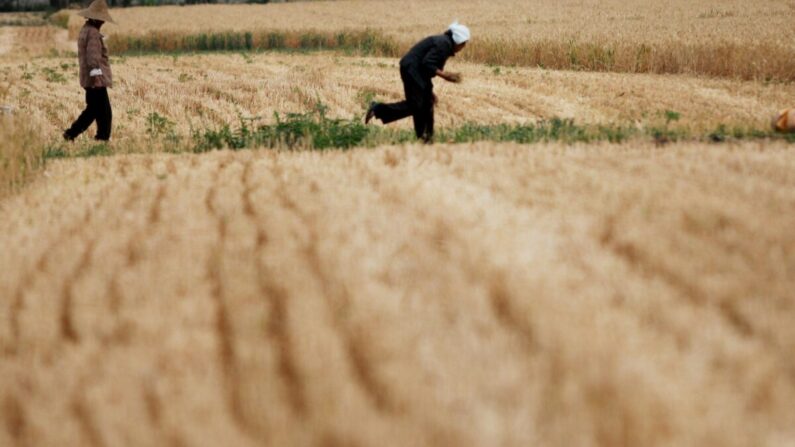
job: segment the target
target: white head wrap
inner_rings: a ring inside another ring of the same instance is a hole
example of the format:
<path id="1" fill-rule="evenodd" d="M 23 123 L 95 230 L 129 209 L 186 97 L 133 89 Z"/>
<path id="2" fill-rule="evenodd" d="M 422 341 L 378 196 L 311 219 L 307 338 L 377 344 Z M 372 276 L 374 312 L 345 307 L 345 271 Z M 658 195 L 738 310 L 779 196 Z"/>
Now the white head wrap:
<path id="1" fill-rule="evenodd" d="M 459 23 L 456 21 L 450 25 L 449 29 L 452 33 L 452 38 L 456 44 L 461 44 L 470 40 L 470 31 L 468 27 Z"/>

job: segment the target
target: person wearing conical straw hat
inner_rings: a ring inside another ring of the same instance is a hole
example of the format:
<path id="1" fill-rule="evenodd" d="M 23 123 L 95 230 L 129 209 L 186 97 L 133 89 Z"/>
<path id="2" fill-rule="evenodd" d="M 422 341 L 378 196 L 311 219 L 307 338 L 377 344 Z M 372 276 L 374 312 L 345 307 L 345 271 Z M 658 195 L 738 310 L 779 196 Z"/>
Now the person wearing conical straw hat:
<path id="1" fill-rule="evenodd" d="M 425 38 L 414 46 L 400 61 L 400 74 L 404 86 L 405 100 L 390 104 L 373 102 L 367 112 L 364 123 L 369 123 L 372 118 L 379 118 L 385 125 L 412 115 L 416 136 L 426 143 L 432 143 L 434 131 L 434 107 L 438 99 L 433 92 L 432 79 L 437 76 L 447 81 L 455 83 L 461 82 L 461 74 L 445 71 L 446 61 L 464 48 L 470 39 L 470 29 L 456 21 L 442 34 Z"/>
<path id="2" fill-rule="evenodd" d="M 96 140 L 101 141 L 106 141 L 110 139 L 112 119 L 112 111 L 108 95 L 107 89 L 112 87 L 112 74 L 109 62 L 108 51 L 104 43 L 104 37 L 99 31 L 105 22 L 115 23 L 109 13 L 106 0 L 94 0 L 89 7 L 78 12 L 78 15 L 85 17 L 87 20 L 80 32 L 78 39 L 79 78 L 80 86 L 85 89 L 86 107 L 71 127 L 63 132 L 63 138 L 69 141 L 73 140 L 82 133 L 96 120 L 97 125 Z"/>

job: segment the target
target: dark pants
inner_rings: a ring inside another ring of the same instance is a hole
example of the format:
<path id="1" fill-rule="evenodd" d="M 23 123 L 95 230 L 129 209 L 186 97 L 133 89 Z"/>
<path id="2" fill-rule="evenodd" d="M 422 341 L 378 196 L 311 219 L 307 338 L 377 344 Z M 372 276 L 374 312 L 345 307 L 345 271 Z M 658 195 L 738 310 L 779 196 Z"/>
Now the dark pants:
<path id="1" fill-rule="evenodd" d="M 106 141 L 110 139 L 112 118 L 112 111 L 107 91 L 107 88 L 92 88 L 86 89 L 86 107 L 77 119 L 65 133 L 73 139 L 83 133 L 95 120 L 97 123 L 97 132 L 94 139 Z"/>
<path id="2" fill-rule="evenodd" d="M 426 87 L 417 82 L 408 69 L 401 68 L 401 78 L 403 82 L 406 100 L 390 104 L 380 103 L 376 104 L 373 110 L 376 117 L 386 124 L 411 116 L 413 117 L 416 136 L 426 142 L 431 142 L 434 134 L 434 106 L 432 85 L 429 80 Z"/>

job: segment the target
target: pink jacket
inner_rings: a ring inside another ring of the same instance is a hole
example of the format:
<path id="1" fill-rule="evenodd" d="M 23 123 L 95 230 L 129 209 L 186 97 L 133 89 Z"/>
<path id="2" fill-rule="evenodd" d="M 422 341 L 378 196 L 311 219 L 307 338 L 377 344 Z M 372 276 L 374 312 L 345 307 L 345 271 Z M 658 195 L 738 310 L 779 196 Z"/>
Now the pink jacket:
<path id="1" fill-rule="evenodd" d="M 112 74 L 109 62 L 108 52 L 103 40 L 103 37 L 97 28 L 87 23 L 82 27 L 78 39 L 79 78 L 81 87 L 85 88 L 100 87 L 112 87 Z M 93 83 L 90 74 L 92 69 L 102 69 L 102 74 L 98 77 L 98 84 Z"/>

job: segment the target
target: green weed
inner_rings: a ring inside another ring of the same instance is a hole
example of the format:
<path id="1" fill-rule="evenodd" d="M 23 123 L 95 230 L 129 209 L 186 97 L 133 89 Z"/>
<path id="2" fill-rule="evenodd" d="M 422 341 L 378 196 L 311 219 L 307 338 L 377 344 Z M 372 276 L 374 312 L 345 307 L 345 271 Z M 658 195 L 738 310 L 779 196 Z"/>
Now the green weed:
<path id="1" fill-rule="evenodd" d="M 360 90 L 357 94 L 357 99 L 364 111 L 368 110 L 371 104 L 375 99 L 376 93 L 371 90 L 366 89 Z"/>
<path id="2" fill-rule="evenodd" d="M 102 143 L 92 142 L 92 144 L 82 146 L 75 150 L 68 150 L 60 145 L 54 145 L 46 147 L 43 152 L 43 156 L 44 160 L 74 158 L 85 158 L 101 156 L 109 156 L 114 154 L 109 145 L 103 142 Z"/>
<path id="3" fill-rule="evenodd" d="M 152 112 L 146 116 L 146 131 L 150 136 L 155 137 L 165 135 L 174 130 L 175 123 L 171 121 L 166 117 L 161 115 L 156 112 Z"/>
<path id="4" fill-rule="evenodd" d="M 43 68 L 43 72 L 45 76 L 45 79 L 49 82 L 62 83 L 66 83 L 66 79 L 64 75 L 48 67 Z"/>
<path id="5" fill-rule="evenodd" d="M 152 140 L 153 139 L 162 140 L 172 145 L 180 143 L 181 138 L 175 131 L 176 124 L 165 116 L 161 115 L 156 112 L 152 112 L 146 116 L 146 132 Z"/>
<path id="6" fill-rule="evenodd" d="M 305 113 L 288 113 L 283 117 L 277 113 L 275 117 L 276 123 L 253 128 L 243 119 L 235 130 L 226 124 L 219 129 L 193 132 L 194 152 L 204 152 L 215 149 L 241 149 L 249 147 L 305 148 L 322 150 L 332 148 L 345 149 L 361 145 L 371 129 L 358 120 L 331 119 L 326 116 L 326 107 L 318 102 L 313 110 Z"/>

